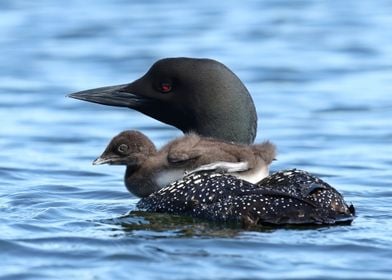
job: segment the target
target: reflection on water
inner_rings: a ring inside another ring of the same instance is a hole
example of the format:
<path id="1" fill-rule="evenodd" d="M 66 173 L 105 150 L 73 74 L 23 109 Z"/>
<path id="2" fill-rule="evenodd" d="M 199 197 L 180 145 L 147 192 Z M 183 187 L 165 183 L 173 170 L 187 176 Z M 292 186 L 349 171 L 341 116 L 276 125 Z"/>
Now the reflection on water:
<path id="1" fill-rule="evenodd" d="M 0 97 L 0 211 L 0 245 L 4 256 L 0 274 L 10 279 L 91 278 L 179 279 L 344 278 L 388 279 L 391 273 L 392 241 L 388 229 L 392 227 L 391 211 L 392 199 L 390 168 L 392 151 L 390 122 L 392 115 L 392 38 L 387 32 L 392 24 L 391 5 L 388 1 L 346 1 L 342 2 L 308 1 L 180 1 L 66 1 L 17 1 L 5 0 L 0 2 Z M 259 115 L 258 141 L 270 138 L 279 148 L 278 161 L 273 164 L 273 170 L 297 167 L 318 175 L 336 187 L 357 207 L 358 217 L 352 226 L 313 228 L 259 228 L 246 231 L 234 227 L 218 225 L 186 218 L 132 212 L 138 200 L 126 191 L 122 181 L 124 168 L 107 166 L 93 167 L 91 163 L 113 135 L 124 129 L 140 129 L 160 146 L 181 132 L 130 110 L 95 105 L 65 98 L 66 94 L 74 91 L 130 81 L 140 76 L 157 59 L 172 56 L 210 57 L 222 61 L 237 73 L 252 93 Z"/>

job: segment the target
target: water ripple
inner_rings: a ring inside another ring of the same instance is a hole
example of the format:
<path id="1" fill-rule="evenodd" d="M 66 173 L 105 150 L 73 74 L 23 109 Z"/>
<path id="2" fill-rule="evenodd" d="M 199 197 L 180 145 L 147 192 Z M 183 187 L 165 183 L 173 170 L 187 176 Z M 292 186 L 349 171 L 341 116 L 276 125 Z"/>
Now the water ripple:
<path id="1" fill-rule="evenodd" d="M 0 116 L 2 123 L 0 134 L 0 244 L 3 257 L 0 278 L 9 279 L 346 279 L 389 279 L 391 274 L 392 242 L 388 229 L 392 227 L 391 156 L 392 78 L 392 37 L 386 35 L 392 23 L 389 1 L 345 1 L 340 3 L 321 1 L 249 1 L 246 5 L 237 1 L 91 1 L 67 1 L 66 9 L 61 1 L 22 1 L 0 0 L 0 48 Z M 298 168 L 307 170 L 331 183 L 356 205 L 358 216 L 352 226 L 309 228 L 258 228 L 248 232 L 231 225 L 221 225 L 176 216 L 151 214 L 135 211 L 138 199 L 127 192 L 123 184 L 123 168 L 106 166 L 94 167 L 90 164 L 102 151 L 111 137 L 124 129 L 143 130 L 159 147 L 182 132 L 128 109 L 106 107 L 65 98 L 71 92 L 96 87 L 129 82 L 141 76 L 156 59 L 172 56 L 211 57 L 224 62 L 245 82 L 253 97 L 259 116 L 258 141 L 269 139 L 278 145 L 278 158 L 271 169 Z"/>

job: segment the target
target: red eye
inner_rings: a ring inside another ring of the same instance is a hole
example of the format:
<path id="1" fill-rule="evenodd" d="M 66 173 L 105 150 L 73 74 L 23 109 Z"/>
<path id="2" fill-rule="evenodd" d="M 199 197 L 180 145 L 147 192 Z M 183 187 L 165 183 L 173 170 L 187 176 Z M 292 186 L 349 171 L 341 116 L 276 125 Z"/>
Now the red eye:
<path id="1" fill-rule="evenodd" d="M 164 93 L 170 92 L 172 88 L 171 85 L 172 84 L 166 83 L 161 83 L 160 87 L 160 91 Z"/>

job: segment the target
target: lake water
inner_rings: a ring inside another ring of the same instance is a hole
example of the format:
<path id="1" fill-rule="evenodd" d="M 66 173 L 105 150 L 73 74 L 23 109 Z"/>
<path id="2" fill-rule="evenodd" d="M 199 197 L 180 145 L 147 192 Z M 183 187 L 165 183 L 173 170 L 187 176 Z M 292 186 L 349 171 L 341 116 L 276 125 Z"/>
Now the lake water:
<path id="1" fill-rule="evenodd" d="M 2 0 L 0 4 L 0 233 L 0 279 L 313 279 L 392 279 L 392 31 L 392 5 L 390 1 L 274 1 L 173 1 L 75 1 L 42 1 Z M 286 228 L 249 231 L 204 223 L 193 223 L 188 219 L 163 215 L 126 214 L 134 208 L 138 199 L 127 192 L 122 181 L 124 168 L 112 166 L 92 166 L 92 162 L 102 151 L 111 137 L 125 129 L 141 129 L 159 146 L 182 133 L 132 110 L 97 105 L 66 98 L 66 94 L 84 89 L 132 81 L 142 75 L 156 59 L 174 56 L 205 57 L 217 59 L 231 68 L 244 82 L 254 98 L 259 116 L 258 141 L 269 139 L 278 145 L 279 154 L 271 169 L 298 168 L 312 172 L 336 187 L 357 209 L 358 217 L 351 226 L 294 229 Z"/>

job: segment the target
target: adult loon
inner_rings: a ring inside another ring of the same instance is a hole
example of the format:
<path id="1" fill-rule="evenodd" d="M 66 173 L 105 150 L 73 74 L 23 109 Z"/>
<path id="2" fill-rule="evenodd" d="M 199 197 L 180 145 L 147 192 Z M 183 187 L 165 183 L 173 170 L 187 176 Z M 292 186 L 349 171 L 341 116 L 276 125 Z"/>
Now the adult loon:
<path id="1" fill-rule="evenodd" d="M 213 138 L 202 137 L 194 133 L 187 134 L 168 143 L 158 151 L 150 139 L 141 132 L 131 130 L 122 132 L 112 139 L 101 156 L 96 159 L 93 164 L 127 165 L 124 179 L 127 189 L 136 196 L 145 197 L 173 182 L 184 177 L 185 173 L 189 174 L 204 171 L 216 170 L 232 174 L 237 177 L 252 183 L 257 183 L 269 175 L 269 165 L 274 159 L 276 155 L 276 149 L 274 145 L 267 141 L 260 144 L 248 145 L 231 143 Z"/>
<path id="2" fill-rule="evenodd" d="M 257 124 L 256 111 L 252 100 L 246 88 L 236 75 L 221 63 L 208 59 L 178 58 L 168 58 L 157 61 L 144 76 L 132 83 L 89 90 L 71 94 L 70 97 L 87 101 L 108 105 L 132 108 L 163 122 L 174 126 L 185 132 L 193 131 L 201 135 L 240 143 L 251 144 L 256 136 Z M 302 171 L 292 170 L 276 173 L 264 179 L 256 185 L 244 181 L 230 175 L 221 175 L 193 173 L 177 181 L 141 200 L 139 206 L 150 211 L 184 214 L 195 211 L 197 217 L 209 217 L 214 220 L 238 220 L 243 214 L 238 207 L 243 206 L 243 210 L 270 213 L 278 209 L 273 224 L 292 223 L 331 223 L 338 222 L 343 214 L 345 222 L 354 220 L 354 208 L 346 204 L 340 194 L 324 182 Z M 273 195 L 274 199 L 259 207 L 249 208 L 250 198 L 244 198 L 245 205 L 241 202 L 244 184 L 251 189 L 258 188 L 255 195 Z M 208 201 L 201 192 L 207 192 L 214 188 L 220 195 L 218 200 L 213 200 L 207 205 L 203 200 Z M 293 204 L 296 209 L 293 213 L 289 204 L 280 203 L 280 207 L 276 208 L 278 203 L 276 199 L 284 201 L 288 199 L 302 201 L 302 204 Z M 173 210 L 172 206 L 177 197 L 181 197 L 177 210 Z M 249 214 L 246 219 L 263 223 L 263 219 L 259 220 Z M 200 196 L 193 200 L 189 193 L 194 191 Z M 317 218 L 297 219 L 303 217 L 317 216 Z M 181 195 L 180 191 L 183 187 L 187 189 Z M 188 208 L 180 208 L 186 203 Z M 229 206 L 225 211 L 225 203 Z M 317 198 L 320 194 L 324 199 Z M 203 177 L 195 179 L 199 175 Z M 287 217 L 298 217 L 292 219 Z M 218 215 L 220 219 L 213 215 Z"/>

